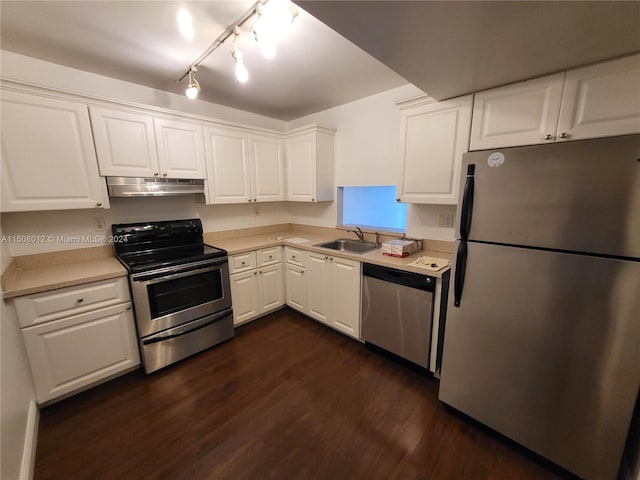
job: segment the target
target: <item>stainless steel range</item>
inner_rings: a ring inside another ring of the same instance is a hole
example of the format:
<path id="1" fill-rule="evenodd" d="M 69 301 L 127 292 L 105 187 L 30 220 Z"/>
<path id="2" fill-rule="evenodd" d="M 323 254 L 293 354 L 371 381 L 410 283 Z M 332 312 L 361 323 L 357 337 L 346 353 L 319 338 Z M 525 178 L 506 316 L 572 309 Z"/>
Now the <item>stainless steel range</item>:
<path id="1" fill-rule="evenodd" d="M 150 373 L 233 337 L 234 334 L 227 251 L 204 244 L 200 219 L 181 220 L 112 225 L 116 257 L 128 268 L 141 354 L 146 374 Z"/>

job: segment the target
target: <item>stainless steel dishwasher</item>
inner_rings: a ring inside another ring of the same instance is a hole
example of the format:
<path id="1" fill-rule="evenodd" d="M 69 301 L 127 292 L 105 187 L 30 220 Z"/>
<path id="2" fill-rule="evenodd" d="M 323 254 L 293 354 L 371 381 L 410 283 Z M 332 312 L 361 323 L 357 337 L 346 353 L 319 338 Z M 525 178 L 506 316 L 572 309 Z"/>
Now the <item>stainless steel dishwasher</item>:
<path id="1" fill-rule="evenodd" d="M 372 344 L 428 369 L 430 351 L 435 277 L 364 263 L 363 268 L 362 319 L 362 333 L 364 341 Z"/>

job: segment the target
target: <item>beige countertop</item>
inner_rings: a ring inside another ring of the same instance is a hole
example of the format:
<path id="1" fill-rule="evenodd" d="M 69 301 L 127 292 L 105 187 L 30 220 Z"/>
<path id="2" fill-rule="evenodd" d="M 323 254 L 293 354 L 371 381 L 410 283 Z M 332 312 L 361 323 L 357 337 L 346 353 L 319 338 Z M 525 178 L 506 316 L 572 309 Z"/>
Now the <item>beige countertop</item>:
<path id="1" fill-rule="evenodd" d="M 341 238 L 348 238 L 354 236 L 345 232 L 328 231 L 324 233 L 319 228 L 317 232 L 306 231 L 288 230 L 231 238 L 215 238 L 215 234 L 205 235 L 205 242 L 227 250 L 230 255 L 236 254 L 277 245 L 288 246 L 368 263 L 395 268 L 440 278 L 450 267 L 445 268 L 436 272 L 418 267 L 408 265 L 421 256 L 427 256 L 450 261 L 452 255 L 446 252 L 430 250 L 423 250 L 409 256 L 400 258 L 383 255 L 380 249 L 361 254 L 348 253 L 315 246 L 317 244 Z M 294 243 L 289 239 L 304 239 L 307 241 L 300 243 Z"/>
<path id="2" fill-rule="evenodd" d="M 54 252 L 16 257 L 2 275 L 3 295 L 5 299 L 96 281 L 119 277 L 127 275 L 127 271 L 113 255 L 110 247 L 96 247 L 58 252 Z"/>
<path id="3" fill-rule="evenodd" d="M 111 246 L 104 246 L 22 256 L 14 258 L 2 275 L 3 296 L 5 299 L 127 275 L 127 271 L 113 255 Z M 292 228 L 285 224 L 280 231 L 268 227 L 204 234 L 205 242 L 227 250 L 231 255 L 278 245 L 288 246 L 350 259 L 357 261 L 395 268 L 440 278 L 450 269 L 448 267 L 436 272 L 408 265 L 422 255 L 446 260 L 451 260 L 451 252 L 427 249 L 403 258 L 399 258 L 382 255 L 380 249 L 362 254 L 354 254 L 315 246 L 316 244 L 340 238 L 348 238 L 353 235 L 342 230 L 320 227 Z M 291 242 L 291 239 L 305 239 L 300 243 Z M 447 242 L 434 242 L 434 245 L 442 244 L 446 246 Z"/>

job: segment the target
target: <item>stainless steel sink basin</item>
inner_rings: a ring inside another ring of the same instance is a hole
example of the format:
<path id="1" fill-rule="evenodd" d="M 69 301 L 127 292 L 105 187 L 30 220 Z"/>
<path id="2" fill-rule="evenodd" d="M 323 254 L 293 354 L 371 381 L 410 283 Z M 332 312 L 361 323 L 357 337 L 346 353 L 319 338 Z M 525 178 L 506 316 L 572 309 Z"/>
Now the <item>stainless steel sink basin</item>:
<path id="1" fill-rule="evenodd" d="M 339 251 L 359 254 L 368 252 L 380 248 L 373 243 L 356 241 L 357 240 L 345 239 L 338 239 L 332 241 L 313 245 L 317 247 L 327 248 Z"/>

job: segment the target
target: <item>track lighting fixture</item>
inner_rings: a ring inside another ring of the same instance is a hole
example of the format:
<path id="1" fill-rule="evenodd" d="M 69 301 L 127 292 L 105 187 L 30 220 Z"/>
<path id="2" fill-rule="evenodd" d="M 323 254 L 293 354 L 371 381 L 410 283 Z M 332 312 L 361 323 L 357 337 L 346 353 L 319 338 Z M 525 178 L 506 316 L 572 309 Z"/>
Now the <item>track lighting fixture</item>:
<path id="1" fill-rule="evenodd" d="M 237 80 L 241 83 L 247 83 L 249 76 L 248 71 L 245 65 L 243 60 L 244 56 L 241 50 L 234 48 L 232 55 L 234 59 L 236 64 L 235 69 L 235 73 Z"/>
<path id="2" fill-rule="evenodd" d="M 185 92 L 186 96 L 190 99 L 195 99 L 198 95 L 201 90 L 199 83 L 195 77 L 195 73 L 197 72 L 197 66 L 191 65 L 188 73 L 189 81 L 188 86 Z"/>
<path id="3" fill-rule="evenodd" d="M 185 93 L 188 98 L 196 99 L 201 90 L 200 86 L 195 77 L 198 66 L 215 50 L 233 36 L 232 56 L 235 62 L 235 74 L 238 81 L 245 84 L 249 77 L 248 69 L 244 63 L 244 53 L 238 48 L 238 42 L 241 36 L 250 35 L 257 43 L 264 57 L 272 60 L 276 54 L 277 42 L 294 21 L 298 14 L 298 8 L 288 0 L 259 0 L 237 20 L 226 29 L 190 66 L 176 81 L 180 82 L 188 76 L 188 86 Z M 251 25 L 243 30 L 239 29 L 246 24 Z"/>

